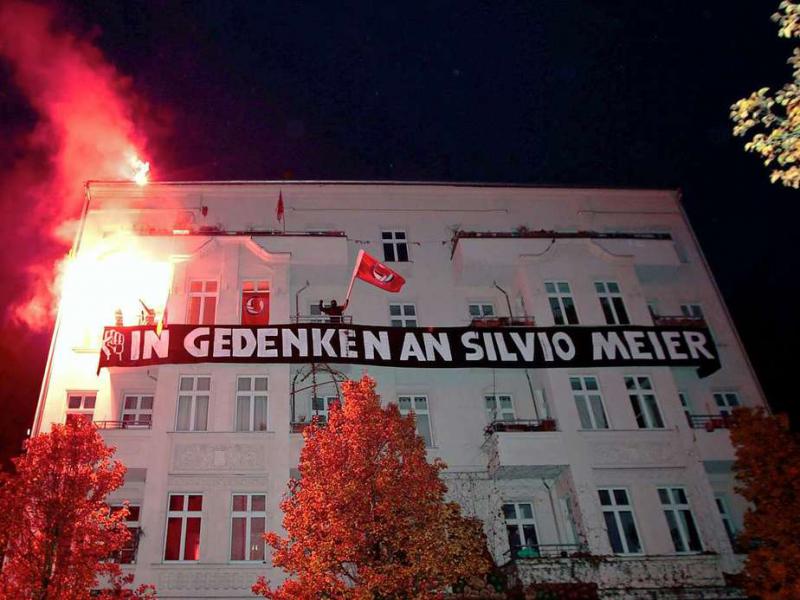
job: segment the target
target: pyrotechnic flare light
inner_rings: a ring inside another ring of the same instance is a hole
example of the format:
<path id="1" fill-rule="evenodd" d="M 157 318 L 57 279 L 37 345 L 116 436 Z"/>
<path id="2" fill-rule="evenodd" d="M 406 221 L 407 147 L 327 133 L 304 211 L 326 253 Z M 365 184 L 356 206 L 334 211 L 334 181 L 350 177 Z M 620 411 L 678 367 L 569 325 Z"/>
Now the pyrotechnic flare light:
<path id="1" fill-rule="evenodd" d="M 143 161 L 133 154 L 128 161 L 132 171 L 130 178 L 138 185 L 143 186 L 147 184 L 149 179 L 150 166 L 150 162 Z"/>

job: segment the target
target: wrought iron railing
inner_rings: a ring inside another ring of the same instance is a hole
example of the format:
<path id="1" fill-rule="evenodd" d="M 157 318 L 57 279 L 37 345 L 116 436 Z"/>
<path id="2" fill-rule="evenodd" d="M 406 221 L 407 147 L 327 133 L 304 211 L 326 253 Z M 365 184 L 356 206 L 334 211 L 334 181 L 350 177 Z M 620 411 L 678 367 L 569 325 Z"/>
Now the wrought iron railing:
<path id="1" fill-rule="evenodd" d="M 705 318 L 697 316 L 675 315 L 659 315 L 651 313 L 654 325 L 659 326 L 706 326 Z"/>
<path id="2" fill-rule="evenodd" d="M 714 415 L 701 415 L 689 414 L 687 417 L 692 428 L 697 429 L 705 429 L 708 431 L 713 431 L 716 429 L 730 429 L 731 417 L 727 415 L 722 415 L 718 414 Z"/>
<path id="3" fill-rule="evenodd" d="M 583 557 L 586 553 L 586 547 L 582 544 L 575 543 L 571 544 L 536 544 L 507 551 L 504 556 L 514 559 L 558 558 Z"/>
<path id="4" fill-rule="evenodd" d="M 95 421 L 94 423 L 97 428 L 106 430 L 115 429 L 152 429 L 152 421 L 135 421 L 113 420 L 105 420 L 103 421 Z"/>
<path id="5" fill-rule="evenodd" d="M 520 419 L 510 420 L 499 420 L 491 422 L 485 429 L 485 433 L 488 435 L 501 432 L 532 432 L 557 431 L 557 424 L 555 419 L 540 419 L 524 420 Z"/>
<path id="6" fill-rule="evenodd" d="M 492 316 L 486 316 L 482 317 L 473 317 L 470 324 L 474 327 L 531 327 L 535 326 L 535 321 L 533 317 L 521 316 L 508 317 Z"/>

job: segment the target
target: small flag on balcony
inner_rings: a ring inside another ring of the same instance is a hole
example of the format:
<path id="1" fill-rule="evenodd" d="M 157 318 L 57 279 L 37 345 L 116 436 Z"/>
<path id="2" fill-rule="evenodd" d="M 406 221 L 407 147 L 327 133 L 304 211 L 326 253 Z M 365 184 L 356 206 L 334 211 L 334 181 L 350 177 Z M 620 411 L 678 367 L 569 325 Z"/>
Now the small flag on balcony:
<path id="1" fill-rule="evenodd" d="M 284 202 L 282 196 L 282 191 L 279 191 L 279 196 L 276 208 L 276 218 L 279 223 L 283 223 L 285 228 L 284 215 Z"/>

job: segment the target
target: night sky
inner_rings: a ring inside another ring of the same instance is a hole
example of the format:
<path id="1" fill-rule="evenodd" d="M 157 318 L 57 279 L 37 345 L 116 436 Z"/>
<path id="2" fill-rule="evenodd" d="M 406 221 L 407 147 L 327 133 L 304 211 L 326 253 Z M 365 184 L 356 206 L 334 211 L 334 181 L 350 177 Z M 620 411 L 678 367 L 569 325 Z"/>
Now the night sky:
<path id="1" fill-rule="evenodd" d="M 134 90 L 146 101 L 150 156 L 157 179 L 323 179 L 471 181 L 561 185 L 682 188 L 684 203 L 773 408 L 792 409 L 789 381 L 799 320 L 796 312 L 800 266 L 793 223 L 800 222 L 800 192 L 769 183 L 767 170 L 732 137 L 728 106 L 761 86 L 779 86 L 789 80 L 792 42 L 777 39 L 777 28 L 769 19 L 778 2 L 588 1 L 390 3 L 386 2 L 150 2 L 86 0 L 61 5 L 66 28 L 90 36 L 114 66 L 132 78 Z M 3 453 L 16 448 L 15 436 L 30 424 L 47 346 L 47 334 L 2 341 Z M 0 122 L 6 132 L 28 128 L 35 119 L 0 68 Z M 1 198 L 5 219 L 15 211 L 14 198 Z M 0 138 L 0 159 L 7 156 Z"/>

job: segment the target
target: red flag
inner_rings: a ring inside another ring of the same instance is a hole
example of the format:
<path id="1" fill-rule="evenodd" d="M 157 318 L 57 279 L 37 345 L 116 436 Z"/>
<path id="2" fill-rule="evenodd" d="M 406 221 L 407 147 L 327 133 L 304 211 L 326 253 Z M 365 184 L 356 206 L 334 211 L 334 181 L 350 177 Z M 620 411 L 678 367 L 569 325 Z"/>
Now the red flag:
<path id="1" fill-rule="evenodd" d="M 242 296 L 241 325 L 265 325 L 269 323 L 269 291 L 243 291 Z"/>
<path id="2" fill-rule="evenodd" d="M 389 292 L 395 293 L 399 292 L 405 283 L 405 279 L 399 274 L 362 250 L 360 250 L 355 274 L 354 276 L 379 288 Z"/>
<path id="3" fill-rule="evenodd" d="M 284 218 L 284 202 L 282 196 L 282 191 L 279 191 L 279 197 L 278 202 L 276 208 L 276 217 L 278 222 L 283 222 Z"/>

